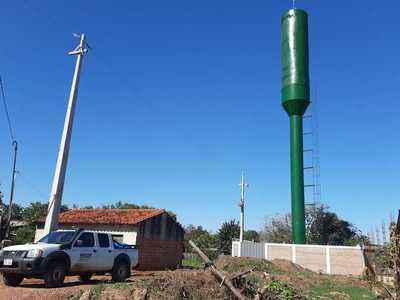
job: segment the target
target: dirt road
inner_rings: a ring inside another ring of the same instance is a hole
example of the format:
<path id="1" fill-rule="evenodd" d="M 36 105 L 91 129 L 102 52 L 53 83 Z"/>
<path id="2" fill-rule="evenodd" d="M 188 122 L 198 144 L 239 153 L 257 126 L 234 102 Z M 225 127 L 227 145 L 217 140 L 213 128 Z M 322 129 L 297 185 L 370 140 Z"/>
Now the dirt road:
<path id="1" fill-rule="evenodd" d="M 16 287 L 11 287 L 5 286 L 0 275 L 0 300 L 45 300 L 74 299 L 71 297 L 78 295 L 84 291 L 91 289 L 93 286 L 110 282 L 111 276 L 93 276 L 90 282 L 86 283 L 81 282 L 77 276 L 66 277 L 63 287 L 57 288 L 46 288 L 44 285 L 43 280 L 37 279 L 24 279 L 20 286 Z M 130 278 L 126 281 L 133 283 L 138 280 L 142 280 L 150 276 L 153 278 L 154 272 L 134 272 Z"/>
<path id="2" fill-rule="evenodd" d="M 115 291 L 111 290 L 113 285 L 110 281 L 110 276 L 93 276 L 91 281 L 87 283 L 83 283 L 79 281 L 78 277 L 67 277 L 63 287 L 50 289 L 45 287 L 42 280 L 34 279 L 25 279 L 19 287 L 7 287 L 0 279 L 0 300 L 44 300 L 79 299 L 79 295 L 95 286 L 105 295 L 99 299 L 137 299 L 132 296 L 133 290 L 141 291 L 150 291 L 147 295 L 147 299 L 167 299 L 176 298 L 176 294 L 191 294 L 196 295 L 197 293 L 206 299 L 224 299 L 224 294 L 218 283 L 210 272 L 185 270 L 170 271 L 144 272 L 135 271 L 127 281 Z"/>
<path id="3" fill-rule="evenodd" d="M 84 290 L 89 289 L 94 285 L 102 282 L 106 277 L 93 277 L 94 280 L 87 284 L 85 284 L 79 281 L 78 277 L 66 277 L 65 285 L 61 288 L 55 288 L 51 289 L 45 288 L 42 280 L 34 279 L 25 279 L 20 286 L 16 287 L 11 287 L 5 286 L 1 279 L 0 282 L 0 300 L 40 300 L 67 299 L 70 295 L 78 294 L 80 290 Z"/>

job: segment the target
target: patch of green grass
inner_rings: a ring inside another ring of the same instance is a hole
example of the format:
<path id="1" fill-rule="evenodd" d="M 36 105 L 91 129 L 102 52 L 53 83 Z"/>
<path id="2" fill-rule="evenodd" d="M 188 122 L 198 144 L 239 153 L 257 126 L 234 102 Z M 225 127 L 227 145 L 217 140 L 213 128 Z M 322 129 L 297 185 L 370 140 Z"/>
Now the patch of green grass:
<path id="1" fill-rule="evenodd" d="M 114 283 L 107 285 L 107 288 L 118 289 L 129 289 L 133 287 L 132 284 L 131 284 L 127 282 L 116 282 L 118 283 Z"/>
<path id="2" fill-rule="evenodd" d="M 308 271 L 304 271 L 302 272 L 295 272 L 294 275 L 298 277 L 308 279 L 312 279 L 317 276 L 322 276 L 315 273 Z"/>
<path id="3" fill-rule="evenodd" d="M 92 287 L 91 292 L 92 296 L 91 299 L 99 299 L 102 293 L 106 288 L 117 289 L 128 289 L 133 288 L 132 284 L 131 284 L 127 282 L 119 282 L 115 283 L 111 283 L 109 284 L 103 283 L 99 284 Z"/>
<path id="4" fill-rule="evenodd" d="M 376 299 L 376 296 L 373 291 L 367 288 L 363 287 L 351 286 L 346 287 L 342 288 L 342 291 L 350 296 L 352 300 L 353 299 L 356 300 L 361 299 L 365 300 L 366 299 Z"/>
<path id="5" fill-rule="evenodd" d="M 147 288 L 145 289 L 152 287 L 153 285 L 153 281 L 145 279 L 140 279 L 136 281 L 135 280 L 135 285 L 140 288 Z"/>
<path id="6" fill-rule="evenodd" d="M 322 296 L 329 299 L 338 299 L 341 294 L 343 299 L 362 300 L 369 300 L 376 299 L 376 296 L 373 291 L 365 287 L 356 286 L 350 285 L 339 285 L 334 282 L 330 280 L 325 280 L 325 281 L 315 284 L 311 286 L 310 295 L 312 299 L 316 299 Z"/>
<path id="7" fill-rule="evenodd" d="M 182 261 L 182 265 L 184 268 L 187 267 L 197 269 L 202 269 L 204 267 L 204 263 L 199 259 L 195 258 L 190 258 L 186 259 L 183 259 Z"/>
<path id="8" fill-rule="evenodd" d="M 81 288 L 78 293 L 71 295 L 67 297 L 67 300 L 79 300 L 84 292 Z"/>
<path id="9" fill-rule="evenodd" d="M 91 289 L 92 299 L 99 299 L 101 295 L 101 294 L 106 287 L 107 286 L 103 284 L 100 284 L 96 285 Z"/>

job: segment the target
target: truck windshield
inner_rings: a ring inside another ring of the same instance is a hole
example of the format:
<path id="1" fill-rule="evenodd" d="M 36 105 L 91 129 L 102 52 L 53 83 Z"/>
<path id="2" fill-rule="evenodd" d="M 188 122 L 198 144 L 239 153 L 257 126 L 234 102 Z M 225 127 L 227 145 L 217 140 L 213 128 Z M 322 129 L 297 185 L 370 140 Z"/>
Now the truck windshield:
<path id="1" fill-rule="evenodd" d="M 38 242 L 42 243 L 55 244 L 63 244 L 71 241 L 76 231 L 53 231 L 55 232 L 51 232 L 38 241 Z"/>

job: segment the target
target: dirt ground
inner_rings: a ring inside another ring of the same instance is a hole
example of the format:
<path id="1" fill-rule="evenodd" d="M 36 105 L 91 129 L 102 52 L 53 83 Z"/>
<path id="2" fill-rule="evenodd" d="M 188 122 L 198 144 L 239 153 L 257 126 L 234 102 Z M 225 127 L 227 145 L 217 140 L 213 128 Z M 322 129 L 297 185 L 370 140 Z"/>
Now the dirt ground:
<path id="1" fill-rule="evenodd" d="M 5 286 L 2 280 L 0 280 L 0 300 L 21 300 L 25 299 L 34 300 L 41 300 L 66 299 L 70 296 L 78 293 L 82 290 L 86 290 L 90 289 L 95 285 L 100 283 L 108 279 L 106 276 L 95 276 L 90 283 L 84 284 L 79 281 L 78 277 L 68 277 L 66 278 L 64 287 L 60 288 L 56 288 L 50 289 L 45 288 L 42 280 L 36 279 L 25 279 L 20 286 L 16 287 L 11 287 Z"/>
<path id="2" fill-rule="evenodd" d="M 42 280 L 34 279 L 25 279 L 19 287 L 6 287 L 0 279 L 0 300 L 56 300 L 60 299 L 77 300 L 85 293 L 89 295 L 86 300 L 110 300 L 176 299 L 231 299 L 230 294 L 224 287 L 220 288 L 220 283 L 209 270 L 197 269 L 182 269 L 173 271 L 141 272 L 134 272 L 126 283 L 110 283 L 110 276 L 94 276 L 89 283 L 81 283 L 77 277 L 67 277 L 63 287 L 50 289 L 45 288 Z M 265 291 L 261 299 L 271 300 L 280 299 L 376 299 L 375 287 L 368 282 L 359 278 L 342 276 L 333 276 L 314 273 L 288 261 L 280 260 L 271 261 L 247 258 L 234 258 L 226 256 L 218 259 L 215 264 L 227 277 L 251 269 L 252 271 L 245 279 L 246 284 Z M 381 289 L 377 291 L 381 294 Z"/>
<path id="3" fill-rule="evenodd" d="M 86 291 L 98 289 L 102 295 L 99 299 L 140 299 L 140 292 L 148 291 L 146 299 L 175 299 L 189 295 L 194 296 L 198 294 L 209 299 L 224 299 L 224 289 L 220 288 L 218 283 L 209 271 L 198 270 L 178 270 L 174 271 L 140 272 L 134 272 L 130 278 L 124 283 L 119 285 L 110 283 L 110 276 L 93 276 L 89 283 L 84 283 L 80 282 L 77 276 L 66 277 L 64 286 L 59 288 L 45 288 L 42 280 L 38 279 L 25 279 L 19 287 L 7 287 L 0 279 L 0 300 L 44 300 L 79 299 L 79 295 Z M 115 292 L 116 287 L 121 297 L 116 297 Z M 139 294 L 138 298 L 133 295 L 133 289 Z"/>

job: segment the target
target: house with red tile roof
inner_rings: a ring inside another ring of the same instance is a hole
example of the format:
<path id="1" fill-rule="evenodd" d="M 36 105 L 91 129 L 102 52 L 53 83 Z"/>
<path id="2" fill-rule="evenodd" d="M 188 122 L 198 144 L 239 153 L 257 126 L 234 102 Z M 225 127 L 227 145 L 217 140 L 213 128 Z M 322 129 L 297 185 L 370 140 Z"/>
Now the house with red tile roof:
<path id="1" fill-rule="evenodd" d="M 177 222 L 175 218 L 162 209 L 71 209 L 60 214 L 59 219 L 59 229 L 84 228 L 90 230 L 110 232 L 117 241 L 136 246 L 139 251 L 139 269 L 144 270 L 151 270 L 172 269 L 180 265 L 183 254 L 183 247 L 184 231 L 181 225 Z M 43 219 L 36 222 L 37 227 L 36 231 L 35 242 L 41 238 L 45 220 Z"/>

